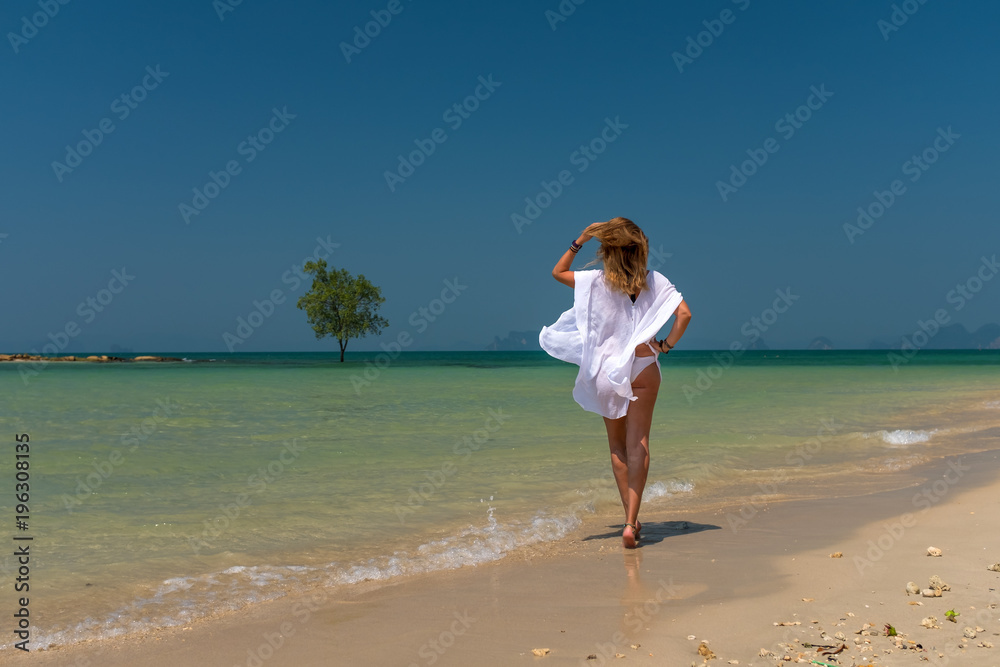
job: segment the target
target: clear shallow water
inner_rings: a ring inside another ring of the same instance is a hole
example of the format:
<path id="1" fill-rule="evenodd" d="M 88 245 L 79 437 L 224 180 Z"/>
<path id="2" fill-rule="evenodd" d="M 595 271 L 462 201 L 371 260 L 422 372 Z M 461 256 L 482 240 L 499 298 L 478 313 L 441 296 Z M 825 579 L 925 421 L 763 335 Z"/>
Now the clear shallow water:
<path id="1" fill-rule="evenodd" d="M 0 422 L 9 438 L 22 431 L 31 435 L 32 592 L 36 644 L 61 643 L 180 623 L 310 586 L 337 586 L 495 560 L 526 544 L 561 537 L 593 511 L 617 522 L 621 510 L 610 473 L 603 421 L 571 401 L 576 368 L 539 353 L 413 353 L 377 370 L 375 354 L 355 353 L 342 365 L 333 354 L 251 354 L 222 357 L 211 363 L 101 365 L 52 363 L 24 383 L 18 364 L 0 364 Z M 662 358 L 664 375 L 653 424 L 647 506 L 685 508 L 746 497 L 781 471 L 789 479 L 774 495 L 856 491 L 934 456 L 999 445 L 993 427 L 1000 423 L 1000 352 L 924 352 L 894 373 L 883 352 L 749 352 L 728 368 L 710 353 L 674 353 Z M 0 585 L 11 586 L 13 557 L 0 560 Z M 12 519 L 13 511 L 5 494 L 0 510 Z M 207 359 L 214 355 L 175 355 Z"/>

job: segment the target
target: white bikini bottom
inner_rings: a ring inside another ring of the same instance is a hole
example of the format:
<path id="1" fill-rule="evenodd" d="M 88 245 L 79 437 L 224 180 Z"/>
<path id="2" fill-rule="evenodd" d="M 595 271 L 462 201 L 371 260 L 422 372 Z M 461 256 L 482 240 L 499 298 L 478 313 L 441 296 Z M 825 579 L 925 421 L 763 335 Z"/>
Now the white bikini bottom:
<path id="1" fill-rule="evenodd" d="M 647 343 L 654 354 L 649 356 L 635 356 L 631 367 L 630 376 L 630 383 L 634 383 L 639 374 L 647 367 L 655 363 L 659 371 L 658 355 L 653 347 Z"/>

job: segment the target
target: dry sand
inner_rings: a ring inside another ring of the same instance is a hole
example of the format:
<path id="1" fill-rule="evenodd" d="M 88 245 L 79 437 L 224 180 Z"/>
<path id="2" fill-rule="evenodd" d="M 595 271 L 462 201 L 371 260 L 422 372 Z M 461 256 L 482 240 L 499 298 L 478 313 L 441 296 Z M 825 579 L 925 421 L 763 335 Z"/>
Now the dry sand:
<path id="1" fill-rule="evenodd" d="M 922 479 L 916 486 L 863 496 L 738 506 L 700 513 L 644 513 L 642 548 L 623 551 L 618 526 L 592 518 L 565 541 L 516 553 L 497 563 L 407 578 L 387 585 L 371 583 L 310 598 L 287 598 L 193 625 L 129 639 L 98 641 L 45 651 L 4 651 L 0 663 L 62 666 L 287 665 L 401 665 L 405 667 L 432 665 L 702 665 L 701 641 L 715 656 L 708 665 L 773 665 L 818 660 L 839 665 L 1000 665 L 1000 573 L 986 568 L 1000 559 L 1000 451 L 991 451 L 935 461 L 908 472 L 906 479 Z M 907 595 L 908 581 L 925 588 L 936 574 L 951 588 L 935 598 Z M 848 646 L 836 657 L 824 657 L 805 643 Z M 903 649 L 882 631 L 887 622 L 897 629 Z M 921 627 L 922 619 L 936 616 L 938 628 Z M 929 545 L 943 550 L 940 558 L 926 555 Z M 946 610 L 959 612 L 956 624 L 946 620 Z M 532 655 L 535 648 L 550 650 L 543 658 Z M 966 627 L 977 636 L 963 639 Z"/>

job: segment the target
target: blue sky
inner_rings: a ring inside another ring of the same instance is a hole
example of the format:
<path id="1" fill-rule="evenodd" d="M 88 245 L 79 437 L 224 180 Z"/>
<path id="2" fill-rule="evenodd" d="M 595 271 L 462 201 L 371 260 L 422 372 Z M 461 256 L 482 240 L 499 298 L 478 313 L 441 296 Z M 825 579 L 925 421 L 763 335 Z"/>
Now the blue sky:
<path id="1" fill-rule="evenodd" d="M 329 263 L 366 276 L 382 288 L 389 327 L 381 337 L 352 342 L 349 350 L 372 349 L 407 332 L 415 349 L 481 349 L 497 335 L 549 325 L 571 303 L 572 293 L 550 277 L 551 266 L 585 225 L 620 215 L 636 221 L 665 256 L 655 266 L 682 290 L 695 315 L 684 346 L 711 349 L 746 340 L 745 325 L 766 312 L 782 289 L 799 297 L 762 334 L 770 347 L 800 347 L 822 334 L 839 347 L 866 347 L 873 338 L 892 340 L 942 311 L 970 329 L 999 320 L 1000 280 L 987 280 L 959 306 L 952 290 L 992 271 L 982 262 L 998 252 L 996 166 L 1000 6 L 984 1 L 790 3 L 749 0 L 682 3 L 531 2 L 439 3 L 418 0 L 279 3 L 260 0 L 97 3 L 13 0 L 2 7 L 3 216 L 0 220 L 0 352 L 36 350 L 70 327 L 64 352 L 106 350 L 114 344 L 140 351 L 223 351 L 240 318 L 262 310 L 238 351 L 338 349 L 334 340 L 316 341 L 295 301 L 304 291 L 292 268 L 319 251 Z M 528 225 L 511 220 L 526 213 L 526 198 L 545 205 Z M 849 234 L 860 207 L 881 215 Z M 595 249 L 588 245 L 574 265 L 581 269 Z"/>

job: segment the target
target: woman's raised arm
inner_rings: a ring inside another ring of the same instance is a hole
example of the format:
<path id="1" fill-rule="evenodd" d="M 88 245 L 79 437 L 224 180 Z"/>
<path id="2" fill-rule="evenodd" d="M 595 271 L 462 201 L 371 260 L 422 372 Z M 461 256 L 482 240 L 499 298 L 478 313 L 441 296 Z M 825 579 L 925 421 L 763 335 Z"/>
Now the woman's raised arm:
<path id="1" fill-rule="evenodd" d="M 558 281 L 570 287 L 575 287 L 574 273 L 570 268 L 574 257 L 581 246 L 593 237 L 592 232 L 596 226 L 604 223 L 593 223 L 586 228 L 574 242 L 576 247 L 572 245 L 565 252 L 556 264 L 552 271 L 553 277 Z"/>

